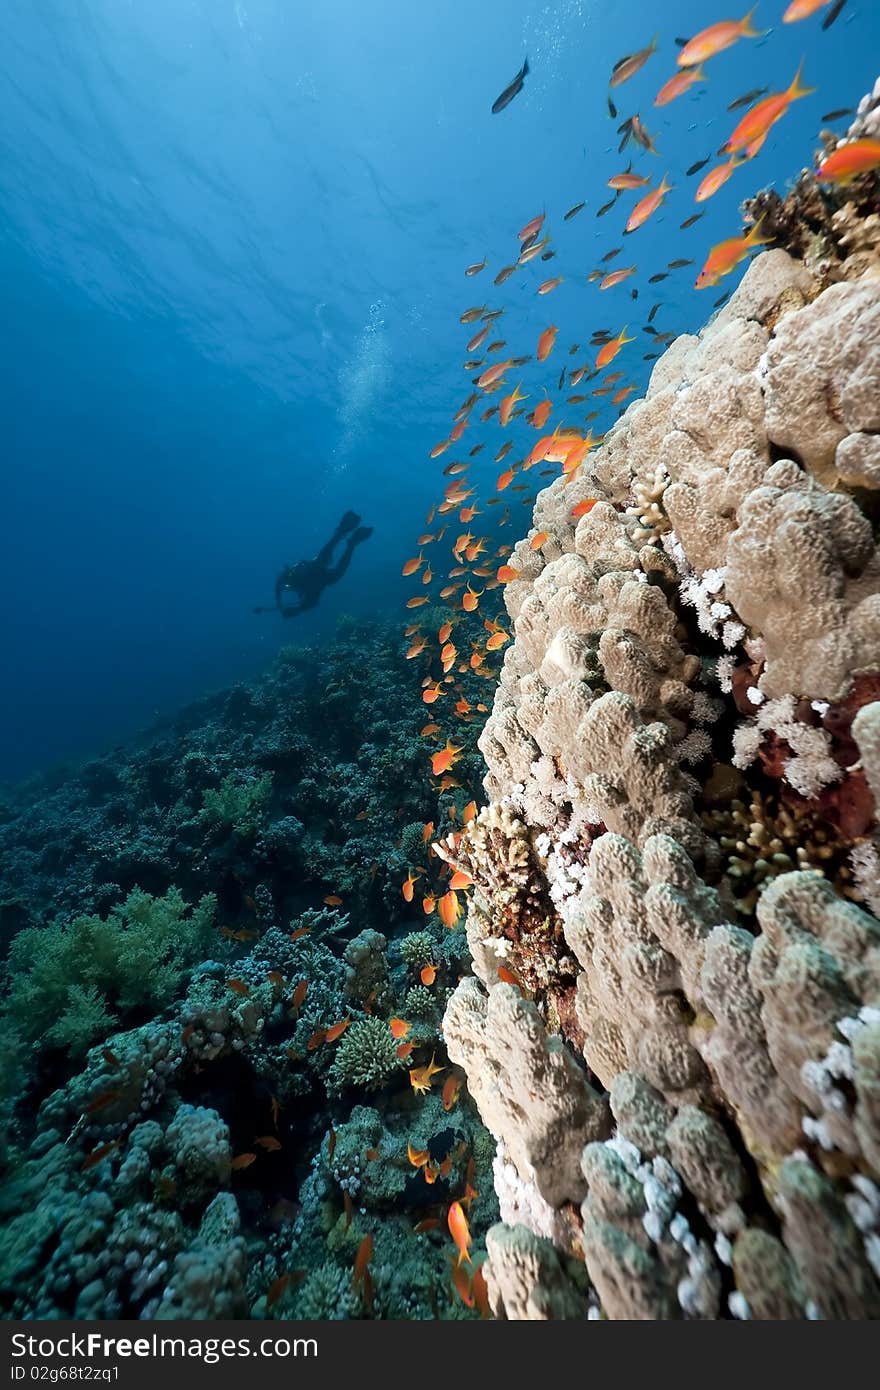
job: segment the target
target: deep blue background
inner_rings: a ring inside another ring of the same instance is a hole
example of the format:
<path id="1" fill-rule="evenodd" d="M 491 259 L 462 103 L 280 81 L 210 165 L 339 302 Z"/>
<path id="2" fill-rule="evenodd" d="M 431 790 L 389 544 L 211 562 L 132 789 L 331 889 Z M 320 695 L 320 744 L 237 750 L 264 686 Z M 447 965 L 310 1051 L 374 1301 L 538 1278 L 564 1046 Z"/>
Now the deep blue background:
<path id="1" fill-rule="evenodd" d="M 482 0 L 6 0 L 0 10 L 0 457 L 2 465 L 0 776 L 12 777 L 103 745 L 204 690 L 254 672 L 285 642 L 330 632 L 339 612 L 398 612 L 403 593 L 398 571 L 438 490 L 440 466 L 426 459 L 467 390 L 458 315 L 469 303 L 507 304 L 504 332 L 514 352 L 530 352 L 551 311 L 533 287 L 548 272 L 568 276 L 551 303 L 561 345 L 596 328 L 642 323 L 655 297 L 664 300 L 663 328 L 696 329 L 712 304 L 689 288 L 710 244 L 739 230 L 738 201 L 763 183 L 783 184 L 814 153 L 821 112 L 853 104 L 874 82 L 880 51 L 880 5 L 854 0 L 825 35 L 820 18 L 781 27 L 782 0 L 760 4 L 757 20 L 774 31 L 711 60 L 707 84 L 658 112 L 652 98 L 675 64 L 674 35 L 688 36 L 728 11 L 699 0 L 664 2 L 660 53 L 615 96 L 622 118 L 638 108 L 659 142 L 660 158 L 638 155 L 639 166 L 677 185 L 664 210 L 626 244 L 617 266 L 639 261 L 640 278 L 601 297 L 584 276 L 619 239 L 629 202 L 597 221 L 607 178 L 624 165 L 606 106 L 607 75 L 615 60 L 648 42 L 657 25 L 657 2 Z M 681 233 L 697 180 L 683 177 L 688 164 L 718 148 L 740 115 L 724 108 L 750 86 L 787 87 L 801 57 L 817 94 L 794 105 L 754 163 L 731 179 L 697 227 Z M 282 563 L 314 551 L 348 505 L 361 511 L 377 532 L 318 611 L 296 624 L 252 616 Z M 495 290 L 488 276 L 513 257 L 517 228 L 545 207 L 559 256 Z M 523 93 L 498 117 L 488 107 L 527 53 L 533 70 Z M 653 291 L 644 280 L 678 255 L 699 263 Z M 465 282 L 462 267 L 487 253 L 492 271 Z M 634 348 L 627 364 L 644 386 L 649 369 Z M 569 224 L 561 214 L 582 197 L 589 207 Z"/>

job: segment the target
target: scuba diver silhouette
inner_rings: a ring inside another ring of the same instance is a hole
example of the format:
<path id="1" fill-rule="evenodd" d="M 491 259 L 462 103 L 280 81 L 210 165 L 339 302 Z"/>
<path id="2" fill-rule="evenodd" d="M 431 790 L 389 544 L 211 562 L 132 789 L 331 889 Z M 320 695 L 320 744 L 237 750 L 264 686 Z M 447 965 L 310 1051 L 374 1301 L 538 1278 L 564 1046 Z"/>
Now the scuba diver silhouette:
<path id="1" fill-rule="evenodd" d="M 333 534 L 314 559 L 300 561 L 294 565 L 285 567 L 279 574 L 275 583 L 275 606 L 284 618 L 294 617 L 317 606 L 324 589 L 339 580 L 347 570 L 356 546 L 372 536 L 373 528 L 360 526 L 360 516 L 348 510 L 343 516 Z M 348 536 L 345 546 L 336 564 L 331 564 L 334 549 L 343 536 Z M 272 607 L 258 606 L 253 611 L 257 613 L 274 611 Z M 285 602 L 285 597 L 293 592 L 298 596 L 298 602 Z"/>

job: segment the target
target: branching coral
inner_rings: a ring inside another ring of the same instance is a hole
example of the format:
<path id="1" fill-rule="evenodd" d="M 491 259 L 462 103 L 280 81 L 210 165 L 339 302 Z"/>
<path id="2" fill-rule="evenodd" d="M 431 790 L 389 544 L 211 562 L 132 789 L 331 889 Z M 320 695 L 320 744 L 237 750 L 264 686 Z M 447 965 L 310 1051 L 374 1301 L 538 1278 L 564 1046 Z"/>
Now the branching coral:
<path id="1" fill-rule="evenodd" d="M 337 1087 L 356 1087 L 366 1090 L 376 1090 L 386 1082 L 390 1074 L 406 1065 L 397 1054 L 397 1043 L 384 1018 L 365 1018 L 351 1025 L 338 1044 L 332 1070 L 332 1077 Z"/>

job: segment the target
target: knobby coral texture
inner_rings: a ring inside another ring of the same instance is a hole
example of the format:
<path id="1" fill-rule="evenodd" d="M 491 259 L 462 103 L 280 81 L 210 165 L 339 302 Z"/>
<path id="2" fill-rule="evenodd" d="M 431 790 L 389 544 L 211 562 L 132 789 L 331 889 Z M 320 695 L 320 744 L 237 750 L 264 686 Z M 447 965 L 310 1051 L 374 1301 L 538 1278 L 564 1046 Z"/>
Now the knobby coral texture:
<path id="1" fill-rule="evenodd" d="M 679 337 L 656 363 L 646 398 L 632 403 L 573 484 L 559 479 L 536 499 L 533 530 L 547 539 L 517 544 L 505 600 L 515 634 L 481 741 L 489 802 L 456 851 L 475 884 L 466 924 L 476 977 L 460 982 L 445 1011 L 445 1038 L 497 1143 L 495 1181 L 503 1223 L 488 1231 L 486 1277 L 494 1314 L 512 1319 L 852 1319 L 880 1317 L 880 555 L 880 184 L 873 174 L 830 194 L 804 173 L 785 199 L 762 194 L 750 209 L 776 243 L 754 260 L 731 299 L 697 336 Z M 880 86 L 863 104 L 852 134 L 878 133 Z M 571 507 L 590 497 L 596 504 L 575 522 Z"/>

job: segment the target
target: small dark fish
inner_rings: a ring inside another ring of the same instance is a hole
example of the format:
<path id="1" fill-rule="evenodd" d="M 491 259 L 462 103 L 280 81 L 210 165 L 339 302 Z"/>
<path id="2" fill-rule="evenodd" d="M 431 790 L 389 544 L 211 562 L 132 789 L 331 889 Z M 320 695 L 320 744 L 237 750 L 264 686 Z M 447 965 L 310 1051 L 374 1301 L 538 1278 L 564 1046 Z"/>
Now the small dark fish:
<path id="1" fill-rule="evenodd" d="M 652 361 L 657 360 L 660 354 L 658 353 L 643 354 L 643 361 Z"/>
<path id="2" fill-rule="evenodd" d="M 564 215 L 564 220 L 570 220 L 585 207 L 585 201 L 581 201 L 569 209 Z"/>
<path id="3" fill-rule="evenodd" d="M 633 118 L 631 117 L 625 119 L 623 123 L 617 128 L 617 133 L 620 134 L 631 130 Z"/>
<path id="4" fill-rule="evenodd" d="M 518 267 L 514 264 L 502 268 L 494 279 L 494 285 L 499 286 L 505 282 L 514 272 Z"/>
<path id="5" fill-rule="evenodd" d="M 657 302 L 652 308 L 648 316 L 648 322 L 653 323 L 654 318 L 656 314 L 661 306 L 660 302 Z"/>
<path id="6" fill-rule="evenodd" d="M 548 261 L 553 258 L 554 258 L 556 254 L 555 250 L 551 250 L 543 253 L 541 257 L 542 261 Z"/>
<path id="7" fill-rule="evenodd" d="M 530 354 L 525 356 L 522 356 L 511 359 L 511 366 L 519 368 L 527 364 L 531 359 Z"/>
<path id="8" fill-rule="evenodd" d="M 615 206 L 616 198 L 613 198 L 602 206 L 597 212 L 596 217 L 602 217 Z"/>
<path id="9" fill-rule="evenodd" d="M 853 108 L 840 108 L 825 114 L 821 117 L 821 122 L 830 122 L 856 114 Z"/>
<path id="10" fill-rule="evenodd" d="M 696 224 L 705 214 L 701 212 L 692 215 L 680 224 L 680 229 L 683 230 L 687 229 Z"/>
<path id="11" fill-rule="evenodd" d="M 631 299 L 635 301 L 639 296 L 639 292 L 637 288 L 633 288 L 631 291 Z"/>
<path id="12" fill-rule="evenodd" d="M 515 77 L 505 88 L 492 105 L 491 112 L 497 114 L 507 107 L 523 88 L 525 77 L 530 71 L 527 57 L 522 67 Z"/>
<path id="13" fill-rule="evenodd" d="M 570 347 L 569 351 L 569 355 L 575 355 L 579 350 L 580 345 L 576 343 Z"/>
<path id="14" fill-rule="evenodd" d="M 618 154 L 622 153 L 625 149 L 631 137 L 632 133 L 631 127 L 628 127 L 625 134 L 623 136 L 618 147 Z"/>
<path id="15" fill-rule="evenodd" d="M 707 156 L 691 165 L 686 171 L 686 176 L 690 176 L 694 175 L 704 168 L 709 162 L 711 156 Z"/>
<path id="16" fill-rule="evenodd" d="M 566 370 L 564 366 L 560 374 L 558 385 L 558 389 L 561 390 L 564 384 L 566 375 Z"/>
<path id="17" fill-rule="evenodd" d="M 583 394 L 575 394 L 567 397 L 567 403 L 572 405 L 583 403 L 587 398 L 587 396 Z"/>
<path id="18" fill-rule="evenodd" d="M 609 116 L 612 119 L 617 119 L 618 111 L 609 93 L 607 100 Z"/>
<path id="19" fill-rule="evenodd" d="M 729 113 L 745 106 L 749 106 L 760 97 L 766 94 L 769 89 L 766 87 L 754 89 L 736 99 L 726 107 Z"/>
<path id="20" fill-rule="evenodd" d="M 693 260 L 684 258 L 681 258 L 670 261 L 668 264 L 668 270 L 677 269 L 686 267 L 694 264 Z"/>
<path id="21" fill-rule="evenodd" d="M 522 241 L 520 249 L 520 254 L 528 250 L 538 240 L 539 230 L 533 232 Z"/>
<path id="22" fill-rule="evenodd" d="M 647 324 L 643 326 L 642 331 L 650 335 L 656 336 L 657 331 L 651 324 Z"/>
<path id="23" fill-rule="evenodd" d="M 622 248 L 618 247 L 613 249 L 607 253 L 601 258 L 603 262 L 607 262 L 613 259 L 620 254 Z"/>
<path id="24" fill-rule="evenodd" d="M 686 38 L 676 37 L 674 41 L 678 47 L 685 47 L 690 40 Z"/>
<path id="25" fill-rule="evenodd" d="M 827 31 L 839 16 L 846 4 L 846 0 L 837 0 L 823 21 L 821 27 L 823 31 Z"/>
<path id="26" fill-rule="evenodd" d="M 713 308 L 718 308 L 722 306 L 729 298 L 731 292 L 728 292 L 719 297 L 714 303 Z"/>
<path id="27" fill-rule="evenodd" d="M 655 284 L 665 280 L 668 276 L 668 272 L 662 272 L 649 277 L 648 283 Z"/>

